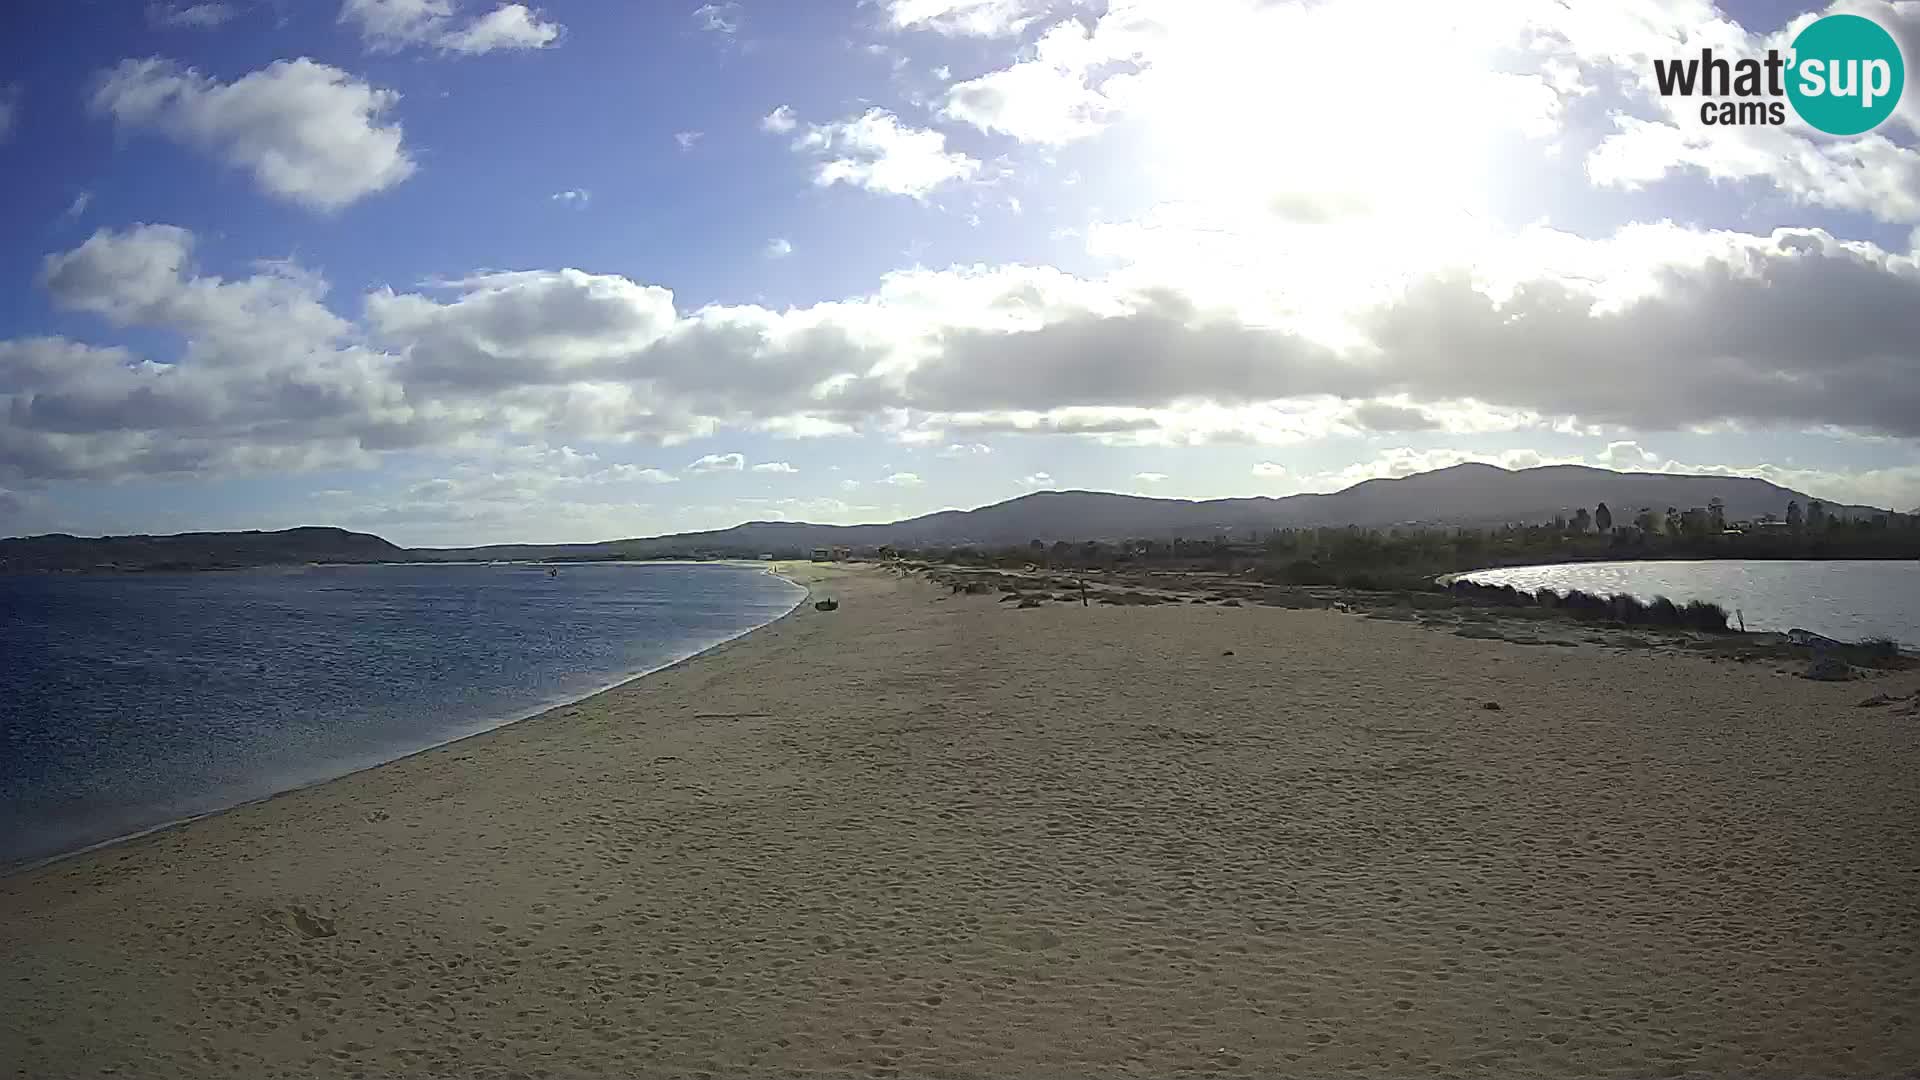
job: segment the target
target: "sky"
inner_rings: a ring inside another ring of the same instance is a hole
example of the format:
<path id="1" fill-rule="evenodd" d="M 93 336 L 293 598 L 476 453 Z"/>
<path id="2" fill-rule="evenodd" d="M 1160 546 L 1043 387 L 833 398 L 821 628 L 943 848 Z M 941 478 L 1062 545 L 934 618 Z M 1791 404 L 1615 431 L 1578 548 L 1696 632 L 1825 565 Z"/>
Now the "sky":
<path id="1" fill-rule="evenodd" d="M 1760 55 L 1832 10 L 1868 14 L 1920 57 L 1920 4 L 1547 0 L 809 0 L 554 0 L 539 6 L 483 0 L 17 0 L 0 7 L 0 535 L 342 525 L 411 545 L 588 541 L 729 526 L 745 520 L 883 521 L 1058 487 L 1198 498 L 1316 491 L 1468 461 L 1758 475 L 1826 499 L 1911 509 L 1920 492 L 1920 89 L 1873 132 L 1837 139 L 1803 125 L 1703 127 L 1695 101 L 1657 95 L 1654 59 Z"/>

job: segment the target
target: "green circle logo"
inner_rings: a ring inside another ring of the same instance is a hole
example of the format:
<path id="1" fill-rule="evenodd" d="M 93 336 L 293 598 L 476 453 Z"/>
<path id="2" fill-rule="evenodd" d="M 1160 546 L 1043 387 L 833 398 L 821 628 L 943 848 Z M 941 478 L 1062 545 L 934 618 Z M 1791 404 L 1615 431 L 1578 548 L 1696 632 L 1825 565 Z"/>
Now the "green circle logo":
<path id="1" fill-rule="evenodd" d="M 1904 62 L 1897 43 L 1885 29 L 1866 17 L 1836 13 L 1815 20 L 1794 39 L 1787 95 L 1799 116 L 1812 127 L 1832 135 L 1853 135 L 1868 131 L 1890 116 L 1900 99 L 1904 84 Z"/>

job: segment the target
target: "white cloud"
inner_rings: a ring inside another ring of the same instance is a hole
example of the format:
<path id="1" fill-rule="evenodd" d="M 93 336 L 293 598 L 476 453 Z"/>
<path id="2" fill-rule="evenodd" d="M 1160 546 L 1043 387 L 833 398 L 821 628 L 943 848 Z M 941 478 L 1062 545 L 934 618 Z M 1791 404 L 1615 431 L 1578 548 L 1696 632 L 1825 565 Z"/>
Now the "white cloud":
<path id="1" fill-rule="evenodd" d="M 1359 416 L 1403 428 L 1402 409 L 1447 431 L 1602 431 L 1615 442 L 1663 431 L 1733 425 L 1752 431 L 1836 430 L 1905 440 L 1920 436 L 1920 385 L 1911 378 L 1920 326 L 1920 261 L 1808 229 L 1761 236 L 1648 226 L 1593 239 L 1537 231 L 1460 252 L 1466 265 L 1409 271 L 1396 289 L 1322 299 L 1246 290 L 1286 282 L 1294 247 L 1244 264 L 1236 248 L 1203 248 L 1206 259 L 1117 262 L 1100 278 L 1027 265 L 898 271 L 864 294 L 784 309 L 716 303 L 681 311 L 669 290 L 616 275 L 562 269 L 483 273 L 402 294 L 385 288 L 341 303 L 357 320 L 334 315 L 320 277 L 284 261 L 225 278 L 195 267 L 190 233 L 152 224 L 99 234 L 46 262 L 40 281 L 55 305 L 177 337 L 185 348 L 170 364 L 61 338 L 8 340 L 0 350 L 0 486 L 65 477 L 369 463 L 388 451 L 534 438 L 673 445 L 739 431 L 800 438 L 860 434 L 963 457 L 998 431 L 1126 446 L 1283 445 L 1371 430 Z M 1406 469 L 1454 463 L 1425 450 L 1399 460 Z M 1314 264 L 1318 278 L 1346 273 L 1340 265 Z"/>
<path id="2" fill-rule="evenodd" d="M 775 474 L 791 474 L 800 471 L 787 462 L 780 461 L 756 463 L 752 468 L 752 472 Z"/>
<path id="3" fill-rule="evenodd" d="M 923 481 L 917 474 L 909 472 L 897 472 L 889 475 L 882 482 L 888 485 L 898 487 L 914 487 L 921 486 Z"/>
<path id="4" fill-rule="evenodd" d="M 479 55 L 503 49 L 534 49 L 543 48 L 558 42 L 563 30 L 559 24 L 541 21 L 537 15 L 522 4 L 504 4 L 488 14 L 472 21 L 462 28 L 444 33 L 436 42 L 441 49 L 469 55 Z"/>
<path id="5" fill-rule="evenodd" d="M 147 15 L 149 24 L 161 28 L 183 28 L 210 29 L 218 27 L 238 15 L 238 9 L 231 3 L 211 2 L 185 4 L 156 2 L 148 4 Z"/>
<path id="6" fill-rule="evenodd" d="M 92 202 L 93 196 L 92 192 L 83 190 L 75 197 L 64 212 L 63 216 L 68 219 L 77 219 L 85 213 Z"/>
<path id="7" fill-rule="evenodd" d="M 1033 47 L 1033 55 L 1010 66 L 949 87 L 942 112 L 947 117 L 976 126 L 983 131 L 1003 133 L 1025 142 L 1058 145 L 1093 135 L 1104 128 L 1117 107 L 1100 90 L 1114 63 L 1138 61 L 1138 56 L 1116 42 L 1114 32 L 1088 29 L 1072 19 L 1050 28 Z"/>
<path id="8" fill-rule="evenodd" d="M 790 106 L 782 105 L 774 109 L 761 119 L 760 126 L 763 131 L 776 134 L 790 133 L 797 125 L 797 119 Z"/>
<path id="9" fill-rule="evenodd" d="M 538 49 L 557 43 L 563 32 L 561 24 L 544 21 L 539 14 L 520 3 L 504 3 L 484 15 L 463 21 L 457 16 L 458 0 L 344 0 L 337 20 L 342 24 L 356 24 L 366 46 L 374 52 L 396 52 L 411 46 L 436 48 L 444 52 L 479 55 L 499 50 Z"/>
<path id="10" fill-rule="evenodd" d="M 249 170 L 260 187 L 269 194 L 324 211 L 335 210 L 406 180 L 415 170 L 399 124 L 381 122 L 399 99 L 398 93 L 373 87 L 341 70 L 306 58 L 277 62 L 224 84 L 190 69 L 158 59 L 125 61 L 101 76 L 91 102 L 96 111 L 113 116 L 123 127 L 152 130 L 215 155 L 229 164 Z"/>
<path id="11" fill-rule="evenodd" d="M 1728 57 L 1763 55 L 1770 47 L 1786 52 L 1794 35 L 1815 13 L 1803 13 L 1786 26 L 1764 33 L 1751 32 L 1717 8 L 1698 3 L 1575 10 L 1571 5 L 1542 5 L 1524 12 L 1522 23 L 1547 63 L 1577 70 L 1582 87 L 1596 85 L 1623 100 L 1611 115 L 1613 130 L 1591 150 L 1585 164 L 1593 183 L 1634 190 L 1676 173 L 1695 173 L 1717 181 L 1761 180 L 1800 204 L 1863 212 L 1894 223 L 1920 221 L 1920 154 L 1907 139 L 1890 137 L 1898 127 L 1920 132 L 1920 102 L 1908 94 L 1890 123 L 1874 134 L 1833 140 L 1808 129 L 1789 109 L 1786 125 L 1707 126 L 1700 121 L 1697 98 L 1660 96 L 1654 83 L 1654 60 L 1698 55 L 1704 47 Z M 1826 10 L 1865 13 L 1889 29 L 1911 56 L 1920 41 L 1920 4 L 1842 0 Z"/>
<path id="12" fill-rule="evenodd" d="M 692 16 L 703 31 L 732 35 L 738 32 L 743 21 L 740 5 L 732 0 L 727 0 L 721 3 L 706 3 L 694 11 Z"/>
<path id="13" fill-rule="evenodd" d="M 988 455 L 992 453 L 992 447 L 982 443 L 954 443 L 946 445 L 937 455 L 944 458 L 964 458 Z"/>
<path id="14" fill-rule="evenodd" d="M 1138 472 L 1132 477 L 1137 481 L 1147 484 L 1157 484 L 1163 482 L 1168 479 L 1168 475 L 1164 473 L 1154 472 Z"/>
<path id="15" fill-rule="evenodd" d="M 764 254 L 771 259 L 785 258 L 793 253 L 793 245 L 785 238 L 777 237 L 769 240 L 764 247 Z"/>
<path id="16" fill-rule="evenodd" d="M 0 143 L 4 143 L 11 135 L 18 122 L 23 94 L 23 89 L 19 83 L 12 84 L 0 84 Z"/>
<path id="17" fill-rule="evenodd" d="M 889 25 L 896 30 L 929 30 L 951 36 L 999 37 L 1018 34 L 1048 7 L 1045 0 L 886 0 L 886 17 Z"/>
<path id="18" fill-rule="evenodd" d="M 674 137 L 676 143 L 682 151 L 690 151 L 703 136 L 703 132 L 695 130 L 675 132 Z"/>
<path id="19" fill-rule="evenodd" d="M 1251 473 L 1255 477 L 1272 479 L 1277 478 L 1283 478 L 1289 475 L 1289 471 L 1285 467 L 1270 461 L 1263 461 L 1252 466 Z"/>
<path id="20" fill-rule="evenodd" d="M 591 201 L 591 192 L 584 189 L 569 189 L 554 193 L 550 196 L 550 200 L 576 206 L 584 206 Z"/>
<path id="21" fill-rule="evenodd" d="M 1048 473 L 1043 471 L 1030 474 L 1022 478 L 1019 482 L 1024 486 L 1038 488 L 1051 487 L 1054 483 L 1054 478 Z"/>
<path id="22" fill-rule="evenodd" d="M 945 135 L 935 131 L 903 126 L 893 113 L 874 107 L 859 117 L 841 122 L 810 126 L 808 132 L 795 141 L 794 149 L 815 155 L 814 184 L 824 187 L 842 183 L 880 193 L 903 195 L 920 199 L 947 183 L 971 179 L 980 172 L 981 163 L 967 155 L 946 150 Z"/>
<path id="23" fill-rule="evenodd" d="M 744 456 L 738 453 L 704 455 L 687 466 L 687 471 L 695 473 L 728 472 L 738 472 L 744 468 Z"/>
<path id="24" fill-rule="evenodd" d="M 1596 463 L 1604 467 L 1621 471 L 1638 471 L 1657 464 L 1660 460 L 1658 456 L 1642 448 L 1638 443 L 1630 441 L 1616 441 L 1608 444 L 1605 450 L 1595 456 Z"/>

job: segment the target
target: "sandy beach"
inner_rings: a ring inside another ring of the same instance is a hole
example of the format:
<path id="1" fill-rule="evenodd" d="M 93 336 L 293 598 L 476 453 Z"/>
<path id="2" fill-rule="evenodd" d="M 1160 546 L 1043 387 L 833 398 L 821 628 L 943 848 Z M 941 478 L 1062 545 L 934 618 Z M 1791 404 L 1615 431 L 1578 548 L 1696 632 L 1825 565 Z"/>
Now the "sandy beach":
<path id="1" fill-rule="evenodd" d="M 1914 1076 L 1920 1045 L 1920 717 L 1857 704 L 1870 694 L 1920 691 L 1920 672 L 1836 685 L 1656 650 L 1528 647 L 1340 613 L 1257 607 L 1013 605 L 867 569 L 799 569 L 843 607 L 795 614 L 686 663 L 523 723 L 345 778 L 0 880 L 0 1075 L 20 1077 L 1135 1076 Z"/>

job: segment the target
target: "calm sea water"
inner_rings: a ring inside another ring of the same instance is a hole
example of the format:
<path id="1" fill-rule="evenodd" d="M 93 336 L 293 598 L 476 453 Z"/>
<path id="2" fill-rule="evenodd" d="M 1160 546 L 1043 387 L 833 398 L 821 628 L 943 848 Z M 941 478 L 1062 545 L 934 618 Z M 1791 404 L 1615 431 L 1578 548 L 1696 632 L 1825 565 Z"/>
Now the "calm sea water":
<path id="1" fill-rule="evenodd" d="M 514 565 L 342 566 L 221 573 L 0 577 L 0 866 L 35 859 L 362 768 L 523 717 L 681 659 L 776 618 L 797 603 L 805 591 L 756 567 L 732 565 L 595 564 L 564 567 L 551 578 L 544 568 Z"/>
<path id="2" fill-rule="evenodd" d="M 1748 629 L 1783 631 L 1800 627 L 1845 641 L 1885 635 L 1909 647 L 1920 647 L 1920 561 L 1757 561 L 1693 561 L 1596 562 L 1507 568 L 1465 574 L 1470 580 L 1531 590 L 1545 587 L 1561 591 L 1576 589 L 1597 594 L 1628 594 L 1647 601 L 1661 595 L 1677 602 L 1699 600 L 1719 603 L 1730 612 L 1741 611 Z"/>

